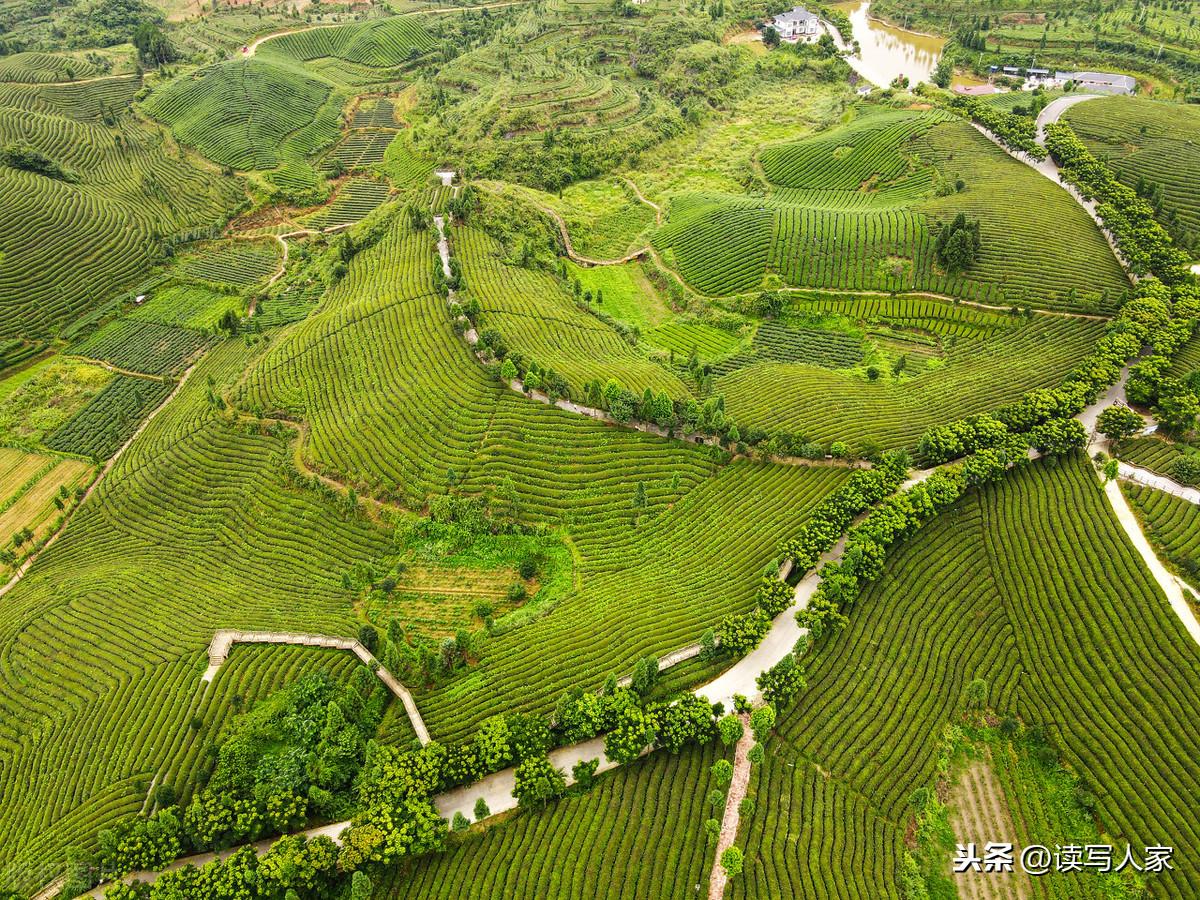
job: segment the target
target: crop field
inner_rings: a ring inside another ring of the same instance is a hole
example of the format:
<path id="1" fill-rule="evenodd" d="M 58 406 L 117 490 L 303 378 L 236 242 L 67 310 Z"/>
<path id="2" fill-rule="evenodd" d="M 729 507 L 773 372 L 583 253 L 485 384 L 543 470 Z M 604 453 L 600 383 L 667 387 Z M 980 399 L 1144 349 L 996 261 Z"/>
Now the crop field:
<path id="1" fill-rule="evenodd" d="M 1136 436 L 1124 439 L 1116 446 L 1116 455 L 1121 459 L 1134 465 L 1160 474 L 1169 475 L 1172 464 L 1186 452 L 1177 444 L 1156 436 Z"/>
<path id="2" fill-rule="evenodd" d="M 72 355 L 106 362 L 118 368 L 148 375 L 178 375 L 199 355 L 212 345 L 214 339 L 199 331 L 132 319 L 117 319 L 68 349 Z"/>
<path id="3" fill-rule="evenodd" d="M 138 83 L 125 77 L 72 85 L 0 85 L 0 146 L 23 139 L 60 166 L 68 177 L 62 179 L 0 165 L 0 337 L 47 335 L 90 311 L 145 272 L 160 252 L 162 236 L 212 224 L 233 201 L 232 185 L 226 180 L 189 164 L 166 149 L 161 135 L 132 121 L 123 111 L 129 99 L 120 92 Z M 105 126 L 101 114 L 112 117 L 113 127 Z"/>
<path id="4" fill-rule="evenodd" d="M 908 799 L 917 787 L 932 786 L 936 777 L 936 734 L 962 710 L 966 682 L 981 677 L 987 684 L 987 706 L 1045 728 L 1064 757 L 1097 796 L 1096 820 L 1111 839 L 1136 844 L 1191 842 L 1196 823 L 1177 798 L 1197 791 L 1191 760 L 1200 741 L 1187 699 L 1187 683 L 1200 666 L 1200 654 L 1122 534 L 1086 461 L 1080 456 L 1054 465 L 1039 463 L 961 503 L 892 553 L 881 577 L 858 599 L 847 630 L 833 638 L 808 665 L 808 684 L 781 719 L 767 752 L 789 761 L 809 761 L 869 805 L 875 833 L 902 827 L 912 814 Z M 748 826 L 746 895 L 772 896 L 771 871 L 802 878 L 792 840 L 753 818 Z M 1155 896 L 1192 896 L 1200 882 L 1200 869 L 1180 859 L 1175 870 L 1152 878 Z M 884 854 L 867 856 L 854 881 L 886 880 L 897 859 L 895 841 L 883 841 Z M 834 824 L 854 831 L 822 844 L 839 851 L 871 832 L 840 816 Z M 817 846 L 819 820 L 803 818 L 794 825 L 799 847 Z M 815 885 L 813 896 L 846 896 L 835 882 Z M 1049 633 L 1070 634 L 1071 640 L 1045 641 Z M 769 815 L 771 804 L 760 803 L 758 816 Z M 1108 639 L 1119 628 L 1122 641 Z"/>
<path id="5" fill-rule="evenodd" d="M 367 22 L 315 29 L 274 38 L 262 46 L 264 58 L 281 57 L 302 62 L 330 58 L 367 68 L 388 70 L 401 67 L 434 46 L 434 41 L 416 17 L 394 17 Z M 357 72 L 352 68 L 343 67 L 337 70 L 344 73 Z M 373 80 L 386 80 L 378 77 Z"/>
<path id="6" fill-rule="evenodd" d="M 181 277 L 219 285 L 245 287 L 264 281 L 276 271 L 280 258 L 279 244 L 273 239 L 256 240 L 235 240 L 207 243 L 191 250 L 176 263 L 176 270 Z"/>
<path id="7" fill-rule="evenodd" d="M 1161 194 L 1158 218 L 1174 233 L 1182 246 L 1200 252 L 1200 132 L 1200 109 L 1191 106 L 1121 97 L 1111 97 L 1084 102 L 1070 108 L 1064 118 L 1093 154 L 1110 162 L 1119 178 L 1135 190 L 1141 183 L 1144 195 L 1151 196 L 1157 187 Z"/>
<path id="8" fill-rule="evenodd" d="M 92 458 L 99 461 L 109 457 L 131 436 L 143 419 L 169 395 L 174 386 L 173 382 L 118 374 L 72 417 L 48 436 L 45 441 L 46 446 L 58 451 Z"/>
<path id="9" fill-rule="evenodd" d="M 835 208 L 850 208 L 877 204 L 904 205 L 919 199 L 933 188 L 933 172 L 929 167 L 916 165 L 912 159 L 904 157 L 902 150 L 912 137 L 950 119 L 946 113 L 936 112 L 915 115 L 909 111 L 868 108 L 845 128 L 832 130 L 800 143 L 777 145 L 765 148 L 759 158 L 767 179 L 778 186 L 803 192 L 806 201 L 817 207 L 826 203 Z"/>
<path id="10" fill-rule="evenodd" d="M 745 342 L 736 334 L 697 322 L 669 322 L 643 335 L 647 343 L 671 352 L 679 362 L 684 362 L 694 350 L 701 361 L 715 360 L 732 352 Z"/>
<path id="11" fill-rule="evenodd" d="M 27 540 L 37 541 L 44 536 L 60 512 L 56 500 L 64 490 L 72 495 L 77 487 L 86 485 L 93 470 L 87 463 L 79 460 L 25 452 L 13 449 L 0 448 L 0 548 L 11 549 L 14 535 L 27 529 L 30 536 Z"/>
<path id="12" fill-rule="evenodd" d="M 1200 372 L 1200 334 L 1193 336 L 1178 352 L 1172 361 L 1170 376 L 1184 380 L 1191 378 L 1196 372 Z"/>
<path id="13" fill-rule="evenodd" d="M 767 322 L 760 326 L 755 333 L 752 348 L 757 355 L 780 362 L 804 362 L 832 368 L 845 368 L 855 366 L 862 358 L 861 341 L 853 335 L 842 332 L 802 328 L 791 328 L 776 322 Z"/>
<path id="14" fill-rule="evenodd" d="M 1200 585 L 1200 508 L 1182 499 L 1155 489 L 1127 482 L 1123 488 L 1158 553 L 1176 567 L 1194 585 Z"/>
<path id="15" fill-rule="evenodd" d="M 697 291 L 722 296 L 754 290 L 772 273 L 791 286 L 849 290 L 924 291 L 998 304 L 1097 312 L 1112 310 L 1128 282 L 1095 226 L 1064 192 L 1008 156 L 966 124 L 927 113 L 896 113 L 887 111 L 795 144 L 775 145 L 762 152 L 763 170 L 785 189 L 761 199 L 719 194 L 686 194 L 673 197 L 668 223 L 654 235 L 654 244 Z M 981 222 L 981 257 L 964 273 L 941 272 L 934 254 L 934 229 L 961 211 Z M 995 197 L 1010 193 L 1031 198 L 1018 216 L 1011 205 L 993 202 Z M 936 180 L 953 184 L 961 178 L 964 190 L 936 198 L 932 189 Z M 824 173 L 836 164 L 840 181 L 831 181 Z M 1070 259 L 1088 259 L 1088 266 L 1064 265 Z"/>
<path id="16" fill-rule="evenodd" d="M 398 125 L 395 106 L 391 99 L 385 97 L 365 99 L 355 110 L 351 125 L 352 129 L 374 128 L 395 129 Z"/>
<path id="17" fill-rule="evenodd" d="M 428 493 L 445 489 L 447 471 L 468 472 L 501 388 L 476 365 L 464 343 L 452 330 L 444 301 L 433 293 L 433 267 L 438 263 L 429 234 L 413 233 L 398 223 L 377 246 L 355 257 L 345 278 L 327 294 L 321 308 L 272 346 L 247 379 L 241 402 L 248 407 L 302 418 L 312 426 L 311 442 L 304 449 L 310 464 L 341 473 L 358 487 L 401 497 L 420 505 Z"/>
<path id="18" fill-rule="evenodd" d="M 780 540 L 797 528 L 814 505 L 845 479 L 848 470 L 733 463 L 695 485 L 711 464 L 701 450 L 690 450 L 691 466 L 684 468 L 683 449 L 573 420 L 565 412 L 532 418 L 520 414 L 519 397 L 497 409 L 492 433 L 466 486 L 481 488 L 511 479 L 526 515 L 570 523 L 580 556 L 581 589 L 559 603 L 555 613 L 495 639 L 476 671 L 420 698 L 422 712 L 433 733 L 448 740 L 465 734 L 482 718 L 506 708 L 547 711 L 564 688 L 600 686 L 609 671 L 624 673 L 636 658 L 649 653 L 661 654 L 694 641 L 725 614 L 750 609 L 758 577 L 773 561 Z M 645 482 L 648 508 L 635 524 L 633 499 L 638 480 Z M 712 552 L 701 559 L 693 551 L 702 544 Z M 675 488 L 674 470 L 683 475 Z M 528 673 L 541 673 L 532 685 Z"/>
<path id="19" fill-rule="evenodd" d="M 200 70 L 191 77 L 170 82 L 145 101 L 144 108 L 151 115 L 169 125 L 180 141 L 194 147 L 215 162 L 241 170 L 270 169 L 281 163 L 279 148 L 286 138 L 314 122 L 331 89 L 326 82 L 254 59 L 219 62 Z"/>
<path id="20" fill-rule="evenodd" d="M 709 770 L 719 754 L 710 746 L 686 749 L 677 756 L 659 753 L 603 777 L 589 793 L 563 798 L 542 810 L 522 812 L 503 823 L 457 839 L 446 852 L 426 857 L 395 871 L 378 896 L 386 898 L 469 898 L 555 896 L 610 898 L 679 897 L 695 895 L 695 884 L 706 884 L 712 861 L 711 844 L 706 842 L 702 824 L 712 814 L 706 798 L 714 784 Z M 536 863 L 532 864 L 525 854 L 535 845 Z"/>
<path id="21" fill-rule="evenodd" d="M 1067 116 L 1098 158 L 1075 170 L 1114 233 L 1136 244 L 1162 282 L 1128 276 L 1094 221 L 1064 186 L 1010 156 L 965 120 L 947 90 L 861 89 L 845 59 L 820 47 L 767 47 L 746 24 L 766 11 L 720 2 L 561 0 L 467 7 L 437 2 L 204 4 L 198 0 L 0 0 L 0 898 L 41 896 L 79 853 L 97 860 L 66 872 L 67 887 L 121 864 L 109 828 L 145 830 L 135 867 L 146 867 L 169 833 L 138 818 L 199 797 L 246 803 L 223 822 L 197 805 L 184 815 L 182 853 L 352 820 L 334 875 L 302 884 L 277 850 L 246 884 L 265 896 L 315 895 L 392 898 L 683 897 L 945 900 L 950 897 L 1128 900 L 1119 878 L 1026 879 L 985 890 L 949 877 L 957 840 L 1175 846 L 1172 869 L 1144 879 L 1155 900 L 1199 897 L 1200 794 L 1199 647 L 1140 556 L 1137 529 L 1077 442 L 1077 424 L 1042 415 L 1076 402 L 1067 377 L 1108 398 L 1102 379 L 1143 348 L 1132 390 L 1171 438 L 1136 436 L 1113 447 L 1118 459 L 1168 474 L 1198 443 L 1186 420 L 1200 368 L 1192 285 L 1176 262 L 1195 255 L 1194 114 L 1186 102 L 1114 98 L 1079 104 Z M 917 0 L 898 15 L 962 43 L 958 71 L 1036 50 L 1039 64 L 1137 72 L 1141 94 L 1186 100 L 1200 66 L 1191 0 L 1168 9 L 1121 0 L 1110 10 L 981 8 L 977 0 Z M 358 639 L 403 683 L 394 696 L 275 697 L 314 672 L 353 685 L 369 675 L 353 652 L 285 644 L 238 644 L 214 672 L 207 652 L 218 629 Z M 554 779 L 519 777 L 515 810 L 497 768 L 587 731 L 592 712 L 609 753 L 632 760 L 541 805 L 527 802 Z M 1119 485 L 1166 568 L 1200 588 L 1200 510 L 1162 492 Z M 659 743 L 708 726 L 707 711 L 674 701 L 714 679 L 726 706 L 758 705 L 753 736 L 648 753 L 627 700 L 650 705 Z M 430 853 L 423 802 L 487 773 L 488 823 L 444 822 L 445 848 Z M 905 497 L 884 498 L 919 445 L 922 466 L 951 429 L 972 452 Z M 834 560 L 802 622 L 846 620 L 798 644 L 788 598 L 824 548 Z M 1012 405 L 1039 425 L 996 446 L 988 421 L 955 422 Z M 271 724 L 216 768 L 223 741 L 255 705 Z M 229 900 L 248 848 L 220 864 L 229 878 L 176 892 Z M 1022 114 L 1045 98 L 1016 93 L 981 101 Z M 1104 190 L 1107 166 L 1155 209 Z M 738 810 L 740 827 L 717 838 L 716 819 Z M 853 540 L 836 532 L 878 503 Z M 874 0 L 872 14 L 896 16 L 893 0 Z M 1025 461 L 1022 440 L 1049 454 Z"/>
<path id="22" fill-rule="evenodd" d="M 995 312 L 923 297 L 884 297 L 862 296 L 850 299 L 836 299 L 813 294 L 794 300 L 793 309 L 800 314 L 832 314 L 865 326 L 886 325 L 921 333 L 927 333 L 951 345 L 961 339 L 997 337 L 1024 321 L 1005 313 Z"/>
<path id="23" fill-rule="evenodd" d="M 1073 365 L 1102 336 L 1104 323 L 1045 317 L 1006 332 L 997 338 L 958 342 L 948 351 L 944 366 L 911 378 L 892 378 L 884 375 L 875 381 L 856 375 L 836 374 L 812 364 L 761 362 L 731 372 L 715 380 L 714 390 L 724 394 L 728 411 L 738 422 L 800 433 L 820 442 L 843 440 L 855 445 L 872 439 L 887 448 L 913 447 L 922 432 L 932 424 L 991 410 L 1013 401 L 1030 389 L 1056 387 Z"/>
<path id="24" fill-rule="evenodd" d="M 897 864 L 903 849 L 903 831 L 879 813 L 872 803 L 839 778 L 823 774 L 813 763 L 785 752 L 768 752 L 765 763 L 753 769 L 749 794 L 757 798 L 759 810 L 740 830 L 739 838 L 753 861 L 742 878 L 732 880 L 732 898 L 779 896 L 861 898 L 895 898 Z"/>
<path id="25" fill-rule="evenodd" d="M 348 679 L 360 664 L 357 658 L 348 652 L 327 649 L 289 646 L 236 645 L 213 681 L 206 689 L 197 677 L 191 690 L 179 690 L 179 700 L 188 702 L 187 715 L 202 722 L 199 729 L 188 727 L 171 736 L 170 752 L 162 754 L 163 764 L 156 771 L 158 783 L 171 783 L 179 796 L 187 798 L 196 784 L 198 774 L 209 765 L 204 749 L 217 741 L 222 730 L 241 711 L 248 710 L 258 701 L 312 672 L 325 671 L 340 679 Z"/>
<path id="26" fill-rule="evenodd" d="M 27 52 L 13 54 L 5 57 L 0 63 L 0 82 L 41 83 L 48 83 L 93 77 L 100 74 L 99 68 L 83 59 L 48 53 Z"/>
<path id="27" fill-rule="evenodd" d="M 469 228 L 455 231 L 455 254 L 462 262 L 464 277 L 471 296 L 479 300 L 482 308 L 481 329 L 496 328 L 511 348 L 565 376 L 579 397 L 584 383 L 593 378 L 616 377 L 622 384 L 640 394 L 647 387 L 678 397 L 687 394 L 677 377 L 649 361 L 606 323 L 577 307 L 573 299 L 547 274 L 505 263 L 499 244 L 483 232 Z"/>
<path id="28" fill-rule="evenodd" d="M 129 321 L 155 322 L 164 325 L 201 331 L 216 328 L 225 311 L 240 311 L 242 304 L 241 297 L 234 293 L 224 293 L 202 285 L 180 283 L 152 289 L 149 298 L 140 306 L 130 311 L 127 317 Z"/>
<path id="29" fill-rule="evenodd" d="M 359 221 L 383 203 L 389 197 L 390 187 L 385 183 L 365 178 L 355 177 L 349 179 L 340 186 L 330 204 L 304 221 L 308 227 L 324 229 L 345 225 Z"/>
<path id="30" fill-rule="evenodd" d="M 207 643 L 217 627 L 296 629 L 329 634 L 352 633 L 350 599 L 339 578 L 353 563 L 377 557 L 390 543 L 391 535 L 286 480 L 279 466 L 288 453 L 285 440 L 232 427 L 215 416 L 205 398 L 207 376 L 228 384 L 246 363 L 248 349 L 232 341 L 206 356 L 194 378 L 121 458 L 63 535 L 6 601 L 0 636 L 7 652 L 0 673 L 0 702 L 7 711 L 0 725 L 0 742 L 10 763 L 0 775 L 2 879 L 37 880 L 32 863 L 69 844 L 91 844 L 96 828 L 142 806 L 135 782 L 146 783 L 162 764 L 184 773 L 195 764 L 203 745 L 190 741 L 189 719 L 196 714 Z M 237 649 L 204 702 L 223 696 L 222 680 L 235 676 L 243 653 L 260 657 L 256 673 L 240 676 L 243 682 L 284 677 L 308 651 Z M 67 780 L 77 789 L 67 794 L 58 790 Z M 246 592 L 248 578 L 260 587 Z"/>
<path id="31" fill-rule="evenodd" d="M 383 162 L 388 147 L 396 137 L 396 132 L 391 130 L 356 128 L 326 156 L 326 160 L 335 161 L 350 170 L 363 168 Z"/>

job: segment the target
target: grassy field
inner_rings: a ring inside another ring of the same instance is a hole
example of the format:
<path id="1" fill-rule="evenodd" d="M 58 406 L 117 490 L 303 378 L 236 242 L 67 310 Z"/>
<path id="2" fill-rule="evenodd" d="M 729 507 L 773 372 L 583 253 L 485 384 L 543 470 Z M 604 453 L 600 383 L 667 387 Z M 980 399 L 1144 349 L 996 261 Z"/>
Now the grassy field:
<path id="1" fill-rule="evenodd" d="M 625 898 L 694 896 L 696 884 L 706 885 L 712 862 L 712 844 L 706 840 L 702 824 L 713 814 L 707 803 L 707 792 L 715 786 L 709 770 L 720 754 L 712 744 L 701 748 L 688 748 L 677 756 L 661 752 L 602 777 L 589 792 L 558 800 L 543 810 L 521 812 L 503 822 L 456 837 L 446 851 L 419 859 L 408 867 L 394 871 L 377 890 L 382 898 L 469 898 L 533 896 Z M 526 856 L 535 845 L 536 863 Z"/>
<path id="2" fill-rule="evenodd" d="M 867 108 L 843 127 L 795 143 L 770 146 L 759 155 L 763 174 L 777 189 L 763 198 L 718 192 L 673 195 L 668 223 L 655 234 L 654 244 L 699 293 L 726 296 L 755 290 L 773 278 L 791 286 L 849 290 L 928 291 L 991 303 L 1085 311 L 1111 311 L 1128 284 L 1098 230 L 1068 196 L 1005 154 L 963 122 L 944 119 L 944 114 Z M 982 246 L 978 260 L 963 273 L 942 272 L 934 254 L 935 230 L 960 212 L 981 222 Z M 1008 194 L 1030 198 L 1021 208 L 995 201 Z M 1067 262 L 1088 259 L 1088 266 Z"/>
<path id="3" fill-rule="evenodd" d="M 80 460 L 26 452 L 13 449 L 0 448 L 0 549 L 17 551 L 26 543 L 35 543 L 47 535 L 60 514 L 64 500 L 73 498 L 76 488 L 86 486 L 94 470 L 89 464 Z M 22 536 L 18 546 L 13 537 L 18 535 Z"/>
<path id="4" fill-rule="evenodd" d="M 35 449 L 52 433 L 66 423 L 109 385 L 114 376 L 101 367 L 88 363 L 52 357 L 0 382 L 0 442 L 6 445 Z"/>
<path id="5" fill-rule="evenodd" d="M 1180 246 L 1200 254 L 1200 120 L 1200 109 L 1193 106 L 1123 97 L 1110 97 L 1078 104 L 1066 112 L 1065 119 L 1094 155 L 1109 162 L 1120 179 L 1156 204 L 1159 220 L 1169 229 Z"/>
<path id="6" fill-rule="evenodd" d="M 914 816 L 910 798 L 917 787 L 932 787 L 938 776 L 936 735 L 963 713 L 967 681 L 984 679 L 989 708 L 1044 728 L 1050 741 L 1096 797 L 1096 819 L 1107 841 L 1188 846 L 1196 824 L 1178 799 L 1197 791 L 1193 759 L 1200 741 L 1190 709 L 1200 654 L 1122 534 L 1085 460 L 1076 457 L 1057 464 L 1035 463 L 979 495 L 972 495 L 893 552 L 880 579 L 867 588 L 851 614 L 849 628 L 818 650 L 808 665 L 808 686 L 783 715 L 767 753 L 797 763 L 796 775 L 783 768 L 783 786 L 814 778 L 828 792 L 850 794 L 861 814 L 794 817 L 785 831 L 772 822 L 775 804 L 760 795 L 757 813 L 741 832 L 748 852 L 747 875 L 734 889 L 737 896 L 776 896 L 781 883 L 813 885 L 811 896 L 855 896 L 844 884 L 861 885 L 856 896 L 896 896 L 897 841 Z M 1179 858 L 1174 871 L 1150 878 L 1154 896 L 1187 897 L 1196 893 L 1200 869 Z M 802 864 L 826 848 L 828 865 L 811 874 Z M 1047 641 L 1047 634 L 1068 635 L 1069 639 Z"/>
<path id="7" fill-rule="evenodd" d="M 666 300 L 648 279 L 640 263 L 635 261 L 619 266 L 583 267 L 567 262 L 568 278 L 579 280 L 583 289 L 591 292 L 593 296 L 603 295 L 597 307 L 617 319 L 639 328 L 644 333 L 670 322 L 675 315 Z"/>
<path id="8" fill-rule="evenodd" d="M 629 185 L 620 180 L 595 180 L 576 183 L 564 188 L 561 197 L 551 194 L 530 192 L 537 201 L 556 210 L 566 222 L 574 248 L 580 255 L 595 259 L 617 259 L 647 244 L 646 237 L 655 223 L 655 212 L 639 201 Z"/>

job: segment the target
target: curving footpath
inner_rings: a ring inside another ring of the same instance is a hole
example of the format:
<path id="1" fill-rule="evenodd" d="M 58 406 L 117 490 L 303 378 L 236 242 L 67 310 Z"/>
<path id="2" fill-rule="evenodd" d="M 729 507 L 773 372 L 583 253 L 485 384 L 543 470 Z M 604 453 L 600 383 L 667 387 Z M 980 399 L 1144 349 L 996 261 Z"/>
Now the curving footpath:
<path id="1" fill-rule="evenodd" d="M 209 664 L 201 678 L 206 685 L 213 681 L 235 643 L 258 643 L 281 644 L 346 650 L 352 652 L 373 671 L 395 697 L 402 702 L 419 741 L 423 745 L 430 743 L 430 735 L 409 689 L 379 663 L 378 659 L 357 639 L 342 638 L 320 635 L 278 632 L 257 632 L 224 629 L 216 631 L 209 647 Z"/>
<path id="2" fill-rule="evenodd" d="M 1104 483 L 1103 490 L 1119 523 L 1186 630 L 1196 642 L 1200 644 L 1200 624 L 1184 593 L 1185 583 L 1168 571 L 1153 549 L 1120 486 L 1118 478 Z M 1111 404 L 1126 404 L 1125 385 L 1130 372 L 1127 366 L 1122 371 L 1120 379 L 1097 400 L 1076 417 L 1085 425 L 1089 438 L 1088 453 L 1092 456 L 1109 450 L 1109 442 L 1097 430 L 1098 415 Z M 1157 479 L 1162 478 L 1127 465 L 1118 463 L 1118 474 L 1139 481 L 1141 476 Z M 1125 476 L 1126 471 L 1136 474 Z M 1103 479 L 1103 475 L 1097 471 L 1098 476 Z"/>

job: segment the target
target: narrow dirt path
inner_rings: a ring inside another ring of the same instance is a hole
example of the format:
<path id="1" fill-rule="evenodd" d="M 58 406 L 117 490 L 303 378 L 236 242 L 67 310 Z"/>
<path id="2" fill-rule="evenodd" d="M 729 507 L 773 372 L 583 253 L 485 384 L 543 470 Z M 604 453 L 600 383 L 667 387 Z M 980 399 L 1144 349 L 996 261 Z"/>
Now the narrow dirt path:
<path id="1" fill-rule="evenodd" d="M 708 894 L 709 900 L 720 900 L 724 893 L 728 877 L 720 863 L 722 854 L 735 844 L 740 822 L 740 804 L 747 794 L 751 765 L 747 755 L 756 742 L 750 727 L 750 714 L 743 713 L 738 716 L 743 726 L 743 734 L 735 746 L 733 763 L 734 771 L 727 793 L 725 807 L 711 871 Z"/>
<path id="2" fill-rule="evenodd" d="M 630 177 L 623 177 L 624 181 L 633 191 L 638 200 L 643 204 L 651 208 L 655 213 L 656 226 L 662 224 L 664 214 L 662 208 L 657 204 L 647 198 L 640 190 L 637 184 Z"/>

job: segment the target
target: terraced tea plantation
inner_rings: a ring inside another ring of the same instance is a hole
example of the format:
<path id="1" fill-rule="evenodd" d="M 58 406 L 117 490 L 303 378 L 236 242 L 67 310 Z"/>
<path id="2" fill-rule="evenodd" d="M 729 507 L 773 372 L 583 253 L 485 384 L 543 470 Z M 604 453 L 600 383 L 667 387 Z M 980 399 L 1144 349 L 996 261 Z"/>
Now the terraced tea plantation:
<path id="1" fill-rule="evenodd" d="M 1194 185 L 1200 172 L 1200 111 L 1193 108 L 1118 97 L 1078 104 L 1070 110 L 1066 119 L 1094 154 L 1112 161 L 1114 170 L 1122 181 L 1153 202 L 1160 221 L 1169 228 L 1183 247 L 1200 253 L 1200 198 Z"/>
<path id="2" fill-rule="evenodd" d="M 1185 8 L 984 10 L 958 0 L 924 0 L 902 14 L 945 33 L 920 37 L 933 81 L 970 84 L 1011 63 L 997 39 L 1068 64 L 1134 74 L 1143 96 L 1080 100 L 1082 88 L 967 95 L 914 78 L 876 85 L 865 9 L 815 6 L 819 41 L 775 40 L 775 7 L 671 0 L 257 5 L 144 0 L 0 2 L 0 899 L 181 900 L 432 898 L 1054 898 L 1200 897 L 1200 619 L 1200 297 L 1189 213 L 1200 207 L 1189 164 L 1195 77 Z M 1013 872 L 982 872 L 991 841 L 1012 841 Z"/>

